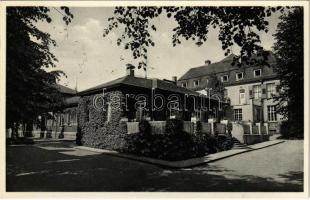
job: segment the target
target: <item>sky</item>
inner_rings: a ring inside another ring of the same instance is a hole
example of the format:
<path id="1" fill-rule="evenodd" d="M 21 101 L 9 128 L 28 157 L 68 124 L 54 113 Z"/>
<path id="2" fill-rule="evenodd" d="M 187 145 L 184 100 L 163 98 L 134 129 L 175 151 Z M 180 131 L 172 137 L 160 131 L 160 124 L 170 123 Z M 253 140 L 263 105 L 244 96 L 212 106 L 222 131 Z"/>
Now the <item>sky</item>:
<path id="1" fill-rule="evenodd" d="M 68 77 L 62 77 L 58 83 L 80 91 L 126 75 L 126 63 L 137 64 L 129 50 L 124 50 L 123 46 L 117 46 L 116 40 L 121 34 L 121 30 L 116 30 L 110 33 L 107 37 L 103 37 L 103 31 L 108 25 L 108 18 L 113 16 L 113 7 L 92 7 L 94 8 L 81 7 L 69 8 L 74 16 L 72 22 L 67 27 L 62 19 L 61 10 L 52 8 L 50 13 L 53 20 L 50 24 L 41 22 L 37 24 L 38 28 L 49 33 L 56 42 L 58 46 L 50 48 L 58 60 L 55 70 L 61 70 L 65 72 Z M 185 41 L 175 47 L 172 46 L 172 29 L 176 26 L 176 22 L 163 16 L 153 19 L 158 31 L 151 33 L 152 38 L 155 43 L 155 47 L 149 48 L 147 64 L 148 68 L 147 73 L 148 78 L 170 79 L 174 76 L 180 77 L 191 68 L 200 66 L 204 64 L 205 60 L 211 60 L 211 62 L 217 62 L 225 57 L 220 42 L 217 38 L 218 30 L 211 29 L 208 35 L 208 40 L 200 48 L 191 41 Z M 276 30 L 279 14 L 275 14 L 268 18 L 269 24 L 269 33 L 260 33 L 262 45 L 266 50 L 271 50 L 274 40 L 273 35 Z M 141 69 L 134 72 L 139 76 L 144 76 L 145 72 Z M 238 54 L 238 49 L 233 47 L 233 53 Z"/>

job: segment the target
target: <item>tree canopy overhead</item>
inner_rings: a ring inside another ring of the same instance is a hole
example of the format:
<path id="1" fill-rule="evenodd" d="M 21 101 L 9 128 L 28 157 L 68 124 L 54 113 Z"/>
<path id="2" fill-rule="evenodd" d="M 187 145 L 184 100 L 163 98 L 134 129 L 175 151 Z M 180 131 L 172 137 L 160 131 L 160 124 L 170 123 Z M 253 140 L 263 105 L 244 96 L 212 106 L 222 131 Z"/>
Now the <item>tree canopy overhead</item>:
<path id="1" fill-rule="evenodd" d="M 12 127 L 14 123 L 33 119 L 36 115 L 46 111 L 51 105 L 55 105 L 59 100 L 58 92 L 55 86 L 57 80 L 64 72 L 57 70 L 48 72 L 46 69 L 55 67 L 57 59 L 50 50 L 50 46 L 55 46 L 56 42 L 50 36 L 50 34 L 36 28 L 36 22 L 41 21 L 49 23 L 53 20 L 48 14 L 52 8 L 42 7 L 7 7 L 6 13 L 7 15 L 7 49 L 6 53 L 7 58 L 6 75 L 6 106 L 7 128 Z M 66 24 L 70 23 L 73 16 L 67 7 L 60 7 L 63 13 L 62 17 Z"/>
<path id="2" fill-rule="evenodd" d="M 155 45 L 150 33 L 157 30 L 157 28 L 152 20 L 162 14 L 166 14 L 167 18 L 172 18 L 177 22 L 177 26 L 173 28 L 172 45 L 175 46 L 181 43 L 182 39 L 191 40 L 199 46 L 207 41 L 210 29 L 219 29 L 218 38 L 222 45 L 222 48 L 226 55 L 231 54 L 231 47 L 235 44 L 240 47 L 240 54 L 234 60 L 232 64 L 242 65 L 240 63 L 253 64 L 259 61 L 252 58 L 253 54 L 267 58 L 268 54 L 260 45 L 259 31 L 268 32 L 268 21 L 265 19 L 270 16 L 274 12 L 278 11 L 283 12 L 285 7 L 116 7 L 114 11 L 114 16 L 109 19 L 109 25 L 105 30 L 103 36 L 107 35 L 113 30 L 117 28 L 122 28 L 122 34 L 117 40 L 118 45 L 124 45 L 124 48 L 132 51 L 133 58 L 139 60 L 139 64 L 138 68 L 142 68 L 146 70 L 146 63 L 148 48 Z"/>
<path id="3" fill-rule="evenodd" d="M 303 136 L 304 95 L 304 75 L 303 71 L 304 67 L 304 24 L 303 7 L 297 7 L 292 10 L 284 14 L 280 17 L 281 21 L 278 25 L 276 34 L 275 35 L 276 41 L 273 48 L 277 60 L 276 71 L 279 75 L 280 79 L 280 94 L 275 98 L 279 101 L 277 111 L 282 114 L 286 118 L 287 118 L 290 125 L 290 134 L 297 136 Z"/>

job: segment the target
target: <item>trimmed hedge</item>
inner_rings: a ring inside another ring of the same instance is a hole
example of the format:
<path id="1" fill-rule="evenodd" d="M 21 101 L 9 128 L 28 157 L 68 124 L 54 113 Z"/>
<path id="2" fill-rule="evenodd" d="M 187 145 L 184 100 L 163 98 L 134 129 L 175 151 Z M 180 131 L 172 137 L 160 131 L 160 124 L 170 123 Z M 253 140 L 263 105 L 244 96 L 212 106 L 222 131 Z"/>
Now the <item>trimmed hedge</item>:
<path id="1" fill-rule="evenodd" d="M 166 129 L 165 131 L 167 135 L 171 135 L 180 134 L 178 133 L 182 132 L 183 128 L 183 121 L 179 119 L 168 119 L 166 122 Z"/>
<path id="2" fill-rule="evenodd" d="M 204 156 L 208 154 L 214 153 L 232 148 L 233 144 L 232 139 L 227 136 L 222 135 L 217 137 L 212 136 L 204 134 L 198 135 L 191 135 L 188 133 L 182 131 L 174 135 L 170 134 L 166 134 L 158 135 L 160 134 L 151 135 L 140 133 L 126 135 L 125 140 L 125 145 L 120 151 L 120 152 L 132 154 L 159 159 L 174 161 L 182 160 Z"/>

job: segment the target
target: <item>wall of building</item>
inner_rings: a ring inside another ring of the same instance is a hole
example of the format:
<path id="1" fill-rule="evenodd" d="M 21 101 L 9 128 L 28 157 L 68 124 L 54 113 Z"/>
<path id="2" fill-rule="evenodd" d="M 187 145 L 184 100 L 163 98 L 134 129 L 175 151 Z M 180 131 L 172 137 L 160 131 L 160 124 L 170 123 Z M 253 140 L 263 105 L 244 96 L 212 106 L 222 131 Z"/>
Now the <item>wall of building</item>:
<path id="1" fill-rule="evenodd" d="M 258 82 L 240 85 L 228 86 L 225 87 L 227 91 L 227 96 L 230 100 L 231 104 L 232 107 L 233 105 L 233 109 L 237 109 L 241 108 L 242 109 L 243 117 L 243 121 L 254 121 L 255 116 L 255 112 L 254 109 L 256 108 L 261 108 L 262 104 L 263 106 L 263 120 L 264 122 L 268 122 L 268 106 L 272 105 L 276 105 L 277 102 L 276 102 L 274 98 L 264 98 L 262 103 L 261 99 L 257 99 L 253 98 L 254 96 L 253 86 L 259 85 L 262 86 L 270 83 L 274 83 L 275 85 L 279 85 L 279 80 L 270 80 L 266 81 L 262 82 L 264 83 Z M 241 90 L 244 89 L 245 95 L 245 100 L 242 104 L 240 101 L 240 90 Z M 277 115 L 277 121 L 275 122 L 270 122 L 271 123 L 276 123 L 280 122 L 284 120 L 282 115 L 278 114 Z M 250 90 L 252 90 L 252 94 L 250 94 Z M 260 93 L 263 95 L 263 92 Z"/>
<path id="2" fill-rule="evenodd" d="M 121 106 L 121 102 L 125 99 L 121 91 L 113 91 L 105 93 L 106 99 L 105 110 L 101 109 L 97 109 L 100 107 L 100 100 L 97 101 L 97 108 L 94 106 L 93 102 L 96 95 L 85 96 L 81 97 L 78 107 L 78 116 L 79 128 L 81 129 L 82 139 L 82 144 L 86 146 L 97 148 L 107 149 L 114 150 L 118 150 L 124 143 L 124 137 L 127 132 L 126 122 L 121 122 L 121 119 L 124 113 Z"/>

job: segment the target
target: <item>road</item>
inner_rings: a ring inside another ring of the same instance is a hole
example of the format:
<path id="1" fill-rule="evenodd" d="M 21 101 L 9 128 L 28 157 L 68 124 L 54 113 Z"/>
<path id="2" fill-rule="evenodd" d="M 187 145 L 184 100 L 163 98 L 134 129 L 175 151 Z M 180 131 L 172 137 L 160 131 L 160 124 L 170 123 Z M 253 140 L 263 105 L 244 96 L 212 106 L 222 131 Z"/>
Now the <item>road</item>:
<path id="1" fill-rule="evenodd" d="M 6 183 L 7 191 L 127 191 L 159 191 L 202 192 L 220 191 L 231 192 L 231 191 L 240 192 L 284 191 L 287 192 L 303 190 L 303 140 L 292 140 L 270 147 L 241 154 L 211 163 L 201 165 L 196 167 L 183 169 L 175 169 L 167 168 L 145 163 L 83 150 L 74 149 L 70 143 L 43 143 L 30 146 L 15 146 L 7 147 L 7 172 Z"/>

